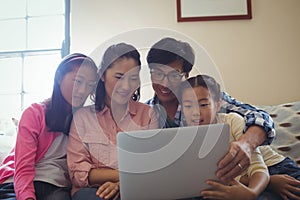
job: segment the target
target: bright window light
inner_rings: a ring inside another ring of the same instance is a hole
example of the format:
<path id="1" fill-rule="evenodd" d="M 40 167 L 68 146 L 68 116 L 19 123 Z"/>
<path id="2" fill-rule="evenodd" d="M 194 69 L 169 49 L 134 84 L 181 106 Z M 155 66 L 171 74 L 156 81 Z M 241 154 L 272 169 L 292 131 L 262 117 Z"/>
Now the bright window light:
<path id="1" fill-rule="evenodd" d="M 31 104 L 35 102 L 40 102 L 50 97 L 53 88 L 54 74 L 57 67 L 62 57 L 62 53 L 69 54 L 69 13 L 65 13 L 65 10 L 69 10 L 71 0 L 0 0 L 0 26 L 1 27 L 0 36 L 0 117 L 19 117 L 23 110 Z"/>

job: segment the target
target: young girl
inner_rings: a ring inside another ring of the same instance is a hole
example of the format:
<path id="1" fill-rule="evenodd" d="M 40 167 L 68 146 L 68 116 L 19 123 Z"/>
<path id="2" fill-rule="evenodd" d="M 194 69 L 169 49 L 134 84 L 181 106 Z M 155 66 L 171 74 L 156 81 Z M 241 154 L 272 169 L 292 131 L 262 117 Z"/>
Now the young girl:
<path id="1" fill-rule="evenodd" d="M 245 122 L 239 115 L 233 114 L 222 114 L 217 112 L 220 106 L 220 86 L 213 78 L 206 75 L 200 75 L 188 79 L 186 83 L 182 84 L 182 107 L 185 118 L 185 125 L 201 125 L 215 123 L 228 123 L 231 128 L 232 137 L 237 138 L 242 134 L 243 128 Z M 270 182 L 267 191 L 260 195 L 259 199 L 293 199 L 300 200 L 300 169 L 294 161 L 279 154 L 272 150 L 270 146 L 266 145 L 258 147 L 263 159 L 268 168 L 270 175 Z M 235 181 L 232 185 L 238 187 L 226 186 L 212 181 L 208 181 L 208 184 L 216 188 L 213 190 L 206 190 L 201 193 L 204 196 L 212 198 L 219 198 L 221 194 L 232 199 L 237 199 L 242 198 L 247 199 L 247 193 L 240 197 L 235 195 L 240 195 L 242 190 L 247 189 L 245 190 L 253 191 L 251 183 L 254 176 L 243 176 L 241 180 L 244 183 L 249 186 L 247 188 Z M 263 187 L 259 190 L 254 189 L 256 196 L 262 191 Z M 230 196 L 226 191 L 226 189 L 234 194 L 234 196 Z"/>
<path id="2" fill-rule="evenodd" d="M 77 111 L 74 117 L 71 128 L 69 140 L 67 147 L 67 157 L 70 176 L 73 186 L 72 190 L 73 200 L 86 199 L 92 200 L 107 199 L 115 199 L 119 198 L 119 181 L 116 142 L 116 134 L 121 131 L 127 131 L 154 128 L 158 127 L 157 120 L 150 106 L 137 102 L 140 95 L 140 79 L 139 75 L 141 62 L 139 53 L 133 46 L 124 43 L 120 43 L 115 45 L 110 46 L 105 52 L 102 59 L 100 71 L 100 79 L 97 86 L 94 105 L 83 108 Z"/>
<path id="3" fill-rule="evenodd" d="M 0 194 L 1 199 L 15 199 L 15 195 L 18 200 L 33 200 L 37 199 L 48 200 L 54 199 L 59 200 L 65 200 L 70 199 L 70 187 L 71 185 L 68 174 L 66 158 L 66 144 L 73 112 L 83 106 L 88 96 L 94 92 L 94 87 L 98 78 L 97 73 L 97 67 L 92 59 L 82 54 L 75 53 L 65 57 L 59 65 L 56 71 L 54 79 L 54 86 L 51 98 L 39 103 L 35 103 L 23 111 L 19 124 L 16 145 L 9 156 L 5 158 L 0 168 L 0 176 L 1 190 L 5 192 Z"/>
<path id="4" fill-rule="evenodd" d="M 221 106 L 221 94 L 219 84 L 217 84 L 213 78 L 203 75 L 204 76 L 199 75 L 191 78 L 181 84 L 181 98 L 182 108 L 185 119 L 184 123 L 189 126 L 206 125 L 216 123 L 228 123 L 231 129 L 230 142 L 238 140 L 243 133 L 244 119 L 235 113 L 223 114 L 217 114 Z M 223 199 L 256 199 L 259 195 L 267 186 L 269 179 L 267 169 L 257 148 L 252 155 L 249 169 L 243 169 L 250 177 L 247 187 L 242 185 L 239 181 L 233 180 L 228 186 L 227 184 L 210 180 L 207 180 L 207 184 L 211 187 L 200 192 L 204 198 Z M 240 175 L 237 180 L 243 181 Z M 238 167 L 243 168 L 243 165 Z"/>

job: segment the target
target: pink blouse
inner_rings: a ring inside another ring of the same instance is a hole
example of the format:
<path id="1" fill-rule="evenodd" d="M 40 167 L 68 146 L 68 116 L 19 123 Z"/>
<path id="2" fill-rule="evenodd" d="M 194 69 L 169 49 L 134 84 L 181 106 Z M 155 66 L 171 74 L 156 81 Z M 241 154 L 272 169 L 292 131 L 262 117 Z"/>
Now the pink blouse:
<path id="1" fill-rule="evenodd" d="M 68 144 L 67 147 L 67 159 L 70 177 L 73 185 L 72 195 L 80 188 L 89 186 L 88 179 L 88 175 L 91 169 L 98 168 L 106 168 L 117 169 L 118 167 L 116 141 L 116 136 L 119 131 L 127 131 L 151 129 L 158 128 L 158 123 L 156 115 L 150 106 L 139 102 L 130 101 L 125 115 L 117 125 L 112 117 L 112 113 L 108 107 L 105 107 L 101 112 L 95 112 L 92 106 L 85 107 L 78 110 L 74 115 L 73 121 L 71 126 Z"/>

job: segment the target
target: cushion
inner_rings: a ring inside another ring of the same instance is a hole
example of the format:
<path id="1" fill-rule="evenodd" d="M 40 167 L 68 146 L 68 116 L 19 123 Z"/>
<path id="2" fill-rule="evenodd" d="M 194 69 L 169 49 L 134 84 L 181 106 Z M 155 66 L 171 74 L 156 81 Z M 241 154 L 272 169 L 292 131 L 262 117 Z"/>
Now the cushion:
<path id="1" fill-rule="evenodd" d="M 13 147 L 15 143 L 17 128 L 16 124 L 15 124 L 11 118 L 0 118 L 0 162 L 2 161 L 4 157 L 8 154 Z"/>
<path id="2" fill-rule="evenodd" d="M 300 101 L 288 103 L 272 106 L 257 106 L 268 112 L 274 121 L 275 125 L 276 135 L 275 139 L 272 143 L 271 146 L 274 150 L 283 155 L 292 158 L 300 167 Z"/>

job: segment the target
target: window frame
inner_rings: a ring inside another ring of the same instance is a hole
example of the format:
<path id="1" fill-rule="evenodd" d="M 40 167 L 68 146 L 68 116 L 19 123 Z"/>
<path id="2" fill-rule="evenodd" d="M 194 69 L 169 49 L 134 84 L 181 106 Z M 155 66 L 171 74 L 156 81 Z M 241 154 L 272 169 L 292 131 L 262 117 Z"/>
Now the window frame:
<path id="1" fill-rule="evenodd" d="M 20 58 L 22 63 L 21 70 L 22 68 L 21 87 L 20 92 L 16 93 L 9 93 L 9 94 L 0 91 L 0 98 L 4 95 L 20 95 L 20 109 L 21 107 L 20 114 L 24 108 L 24 99 L 26 94 L 30 94 L 24 90 L 24 61 L 26 57 L 31 56 L 45 55 L 56 54 L 60 54 L 60 58 L 62 58 L 70 53 L 70 0 L 64 0 L 65 7 L 64 10 L 64 37 L 61 46 L 61 48 L 51 48 L 35 49 L 31 50 L 25 49 L 26 50 L 8 51 L 0 51 L 0 59 L 15 58 Z M 10 20 L 10 18 L 6 18 L 8 19 L 1 19 L 4 20 Z M 28 37 L 26 37 L 26 42 L 28 41 Z"/>

